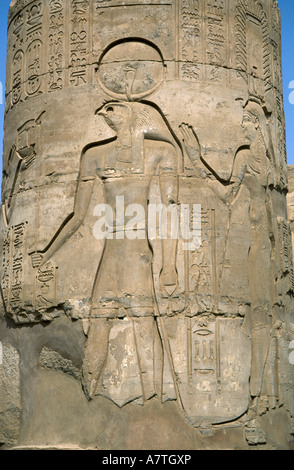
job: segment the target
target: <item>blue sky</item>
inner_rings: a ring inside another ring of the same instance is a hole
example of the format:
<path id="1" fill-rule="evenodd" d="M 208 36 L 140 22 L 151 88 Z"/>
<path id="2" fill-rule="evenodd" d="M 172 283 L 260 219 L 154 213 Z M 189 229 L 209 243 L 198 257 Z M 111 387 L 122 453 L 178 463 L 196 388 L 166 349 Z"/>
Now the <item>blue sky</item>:
<path id="1" fill-rule="evenodd" d="M 294 76 L 294 66 L 293 53 L 294 47 L 293 36 L 294 4 L 294 0 L 279 0 L 279 4 L 282 17 L 282 50 L 283 72 L 284 101 L 286 118 L 287 144 L 288 164 L 294 164 Z M 1 159 L 2 154 L 4 101 L 5 74 L 6 64 L 6 28 L 8 11 L 10 0 L 0 0 L 0 169 L 2 174 Z"/>

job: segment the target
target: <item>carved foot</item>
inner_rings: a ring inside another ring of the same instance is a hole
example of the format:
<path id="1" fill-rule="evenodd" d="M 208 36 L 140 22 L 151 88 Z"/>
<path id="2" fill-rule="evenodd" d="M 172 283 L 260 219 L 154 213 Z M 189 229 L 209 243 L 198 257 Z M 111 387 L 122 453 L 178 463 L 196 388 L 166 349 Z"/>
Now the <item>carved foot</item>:
<path id="1" fill-rule="evenodd" d="M 252 419 L 252 420 L 248 422 L 245 428 L 245 438 L 249 445 L 262 445 L 267 443 L 266 436 L 265 434 L 255 419 Z"/>

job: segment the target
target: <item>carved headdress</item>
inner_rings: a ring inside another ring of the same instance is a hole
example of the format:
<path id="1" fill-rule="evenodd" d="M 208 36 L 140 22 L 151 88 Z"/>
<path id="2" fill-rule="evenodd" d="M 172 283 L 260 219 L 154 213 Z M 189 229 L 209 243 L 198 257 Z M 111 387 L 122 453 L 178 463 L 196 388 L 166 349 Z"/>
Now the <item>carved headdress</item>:
<path id="1" fill-rule="evenodd" d="M 270 161 L 275 169 L 276 171 L 276 166 L 275 155 L 271 135 L 269 125 L 269 120 L 270 114 L 267 110 L 265 106 L 263 106 L 260 100 L 256 98 L 250 97 L 246 103 L 244 107 L 244 115 L 247 113 L 255 118 L 262 135 L 266 149 L 267 155 Z"/>

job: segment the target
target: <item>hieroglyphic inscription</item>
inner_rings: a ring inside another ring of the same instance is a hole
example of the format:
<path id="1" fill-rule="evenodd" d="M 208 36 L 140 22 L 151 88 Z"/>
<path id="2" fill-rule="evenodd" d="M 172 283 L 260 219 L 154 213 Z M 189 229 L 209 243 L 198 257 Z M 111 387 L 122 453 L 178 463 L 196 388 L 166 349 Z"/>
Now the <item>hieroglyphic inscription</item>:
<path id="1" fill-rule="evenodd" d="M 216 384 L 220 387 L 221 375 L 220 348 L 220 326 L 218 322 L 209 322 L 202 319 L 196 320 L 192 318 L 186 318 L 187 330 L 187 361 L 188 381 L 190 388 L 195 382 L 195 378 L 200 379 L 201 381 L 201 376 L 209 376 L 211 380 L 215 380 Z"/>
<path id="2" fill-rule="evenodd" d="M 280 14 L 278 6 L 275 1 L 273 2 L 271 12 L 270 22 L 271 30 L 270 41 L 272 49 L 272 75 L 273 73 L 272 81 L 274 86 L 281 95 L 283 91 L 282 74 L 281 53 L 281 37 L 280 33 L 281 29 L 281 25 Z"/>
<path id="3" fill-rule="evenodd" d="M 27 50 L 26 57 L 27 62 L 26 71 L 26 92 L 29 97 L 33 96 L 40 92 L 41 84 L 41 74 L 42 76 L 41 68 L 42 46 L 42 42 L 39 40 L 34 40 L 29 46 Z"/>
<path id="4" fill-rule="evenodd" d="M 28 45 L 26 52 L 25 84 L 25 89 L 27 97 L 31 97 L 42 92 L 43 56 L 42 28 L 43 24 L 43 12 L 44 6 L 43 2 L 37 1 L 27 7 L 26 12 L 26 41 Z"/>
<path id="5" fill-rule="evenodd" d="M 69 39 L 69 68 L 70 66 L 69 75 L 69 83 L 75 86 L 86 84 L 88 83 L 87 70 L 89 62 L 89 40 L 90 42 L 89 24 L 88 17 L 89 19 L 90 0 L 70 0 L 71 17 Z"/>
<path id="6" fill-rule="evenodd" d="M 64 50 L 65 46 L 64 44 L 65 40 L 64 27 L 64 0 L 50 0 L 48 5 L 49 23 L 48 63 L 49 73 L 48 80 L 49 92 L 62 89 L 64 85 Z"/>
<path id="7" fill-rule="evenodd" d="M 207 31 L 206 35 L 207 39 L 207 47 L 206 47 L 208 63 L 212 65 L 225 65 L 226 59 L 226 47 L 225 24 L 224 22 L 225 8 L 226 7 L 225 0 L 209 0 L 207 3 Z"/>
<path id="8" fill-rule="evenodd" d="M 280 57 L 279 47 L 277 43 L 273 40 L 270 42 L 272 43 L 273 57 L 273 82 L 276 89 L 282 94 L 282 67 Z"/>
<path id="9" fill-rule="evenodd" d="M 3 300 L 6 306 L 8 303 L 9 299 L 10 277 L 10 258 L 11 236 L 11 229 L 9 229 L 6 233 L 3 241 L 2 252 L 2 268 L 1 285 Z"/>
<path id="10" fill-rule="evenodd" d="M 14 53 L 11 63 L 10 78 L 7 83 L 10 85 L 7 91 L 11 93 L 9 102 L 10 103 L 6 105 L 12 107 L 16 105 L 22 99 L 24 78 L 24 48 L 23 46 L 25 38 L 24 34 L 25 26 L 25 12 L 21 11 L 15 16 L 12 22 L 11 27 L 13 34 L 13 44 L 12 49 Z M 7 71 L 8 77 L 9 75 L 9 71 Z"/>
<path id="11" fill-rule="evenodd" d="M 192 337 L 191 345 L 192 347 L 192 367 L 196 373 L 205 374 L 215 374 L 216 372 L 217 355 L 216 340 L 216 327 L 215 323 L 207 325 L 196 322 L 194 326 L 191 331 Z"/>
<path id="12" fill-rule="evenodd" d="M 210 244 L 211 234 L 211 211 L 205 208 L 201 208 L 201 220 L 202 238 L 203 236 L 202 245 L 202 250 L 198 250 L 194 252 L 192 252 L 194 256 L 192 258 L 191 264 L 191 268 L 195 267 L 198 275 L 193 274 L 192 277 L 196 282 L 193 290 L 201 291 L 205 290 L 206 293 L 210 291 L 212 277 L 211 274 L 211 264 L 210 260 L 211 256 Z"/>
<path id="13" fill-rule="evenodd" d="M 290 279 L 292 292 L 294 292 L 294 280 L 293 259 L 293 255 L 291 242 L 292 236 L 291 227 L 289 222 L 282 218 L 278 216 L 278 223 L 280 243 L 280 256 L 281 276 L 288 274 L 290 275 Z"/>
<path id="14" fill-rule="evenodd" d="M 236 8 L 235 27 L 235 40 L 237 67 L 240 76 L 244 78 L 248 83 L 250 92 L 256 95 L 262 94 L 271 88 L 271 68 L 270 64 L 269 35 L 268 22 L 263 9 L 262 5 L 251 0 L 239 0 Z M 262 79 L 264 82 L 262 91 L 257 88 L 256 78 Z"/>
<path id="15" fill-rule="evenodd" d="M 18 12 L 20 10 L 21 10 L 33 0 L 18 0 L 13 7 L 11 4 L 9 11 L 8 19 L 8 23 L 10 23 Z"/>
<path id="16" fill-rule="evenodd" d="M 24 100 L 44 92 L 43 85 L 43 33 L 44 11 L 44 1 L 24 2 L 24 8 L 15 15 L 11 22 L 10 27 L 12 31 L 12 37 L 13 41 L 11 49 L 14 53 L 11 63 L 11 69 L 7 72 L 8 80 L 8 85 L 7 93 L 10 93 L 9 105 L 12 107 Z"/>
<path id="17" fill-rule="evenodd" d="M 20 41 L 21 40 L 22 32 L 24 25 L 24 14 L 22 11 L 18 13 L 14 19 L 13 22 L 12 26 L 13 34 L 18 41 Z"/>
<path id="18" fill-rule="evenodd" d="M 281 22 L 279 8 L 276 2 L 273 2 L 271 12 L 271 17 L 270 21 L 271 29 L 271 35 L 270 40 L 272 47 L 272 58 L 273 66 L 272 64 L 273 74 L 273 83 L 278 92 L 282 94 L 283 90 L 282 75 L 281 50 L 281 37 L 280 33 L 281 29 Z"/>
<path id="19" fill-rule="evenodd" d="M 11 257 L 11 289 L 10 304 L 13 309 L 23 306 L 23 295 L 22 297 L 23 289 L 24 267 L 25 245 L 25 239 L 26 223 L 22 223 L 17 225 L 13 229 L 13 234 L 11 248 L 12 252 Z"/>
<path id="20" fill-rule="evenodd" d="M 53 263 L 48 263 L 45 267 L 39 268 L 36 272 L 35 284 L 34 295 L 34 307 L 38 310 L 40 310 L 53 307 L 57 305 L 57 273 L 58 271 L 56 267 L 51 264 Z"/>
<path id="21" fill-rule="evenodd" d="M 277 122 L 277 154 L 279 158 L 279 183 L 282 188 L 287 188 L 288 183 L 287 168 L 287 160 L 286 137 L 286 129 L 284 111 L 282 98 L 279 93 L 276 92 L 276 101 L 275 99 L 276 105 L 275 110 Z"/>
<path id="22" fill-rule="evenodd" d="M 21 100 L 23 81 L 23 75 L 24 59 L 24 55 L 22 50 L 18 50 L 15 54 L 13 58 L 12 65 L 12 80 L 11 99 L 11 103 L 13 107 L 15 105 Z"/>
<path id="23" fill-rule="evenodd" d="M 33 282 L 33 290 L 28 289 L 25 293 L 24 284 L 25 279 L 31 279 L 31 274 L 32 268 L 27 252 L 27 221 L 10 227 L 7 231 L 4 238 L 2 248 L 2 264 L 1 287 L 3 300 L 5 304 L 6 312 L 12 314 L 17 321 L 17 314 L 21 313 L 25 303 L 33 305 L 34 309 L 41 311 L 53 307 L 57 306 L 57 267 L 50 263 L 45 266 L 34 271 Z M 33 298 L 29 298 L 32 291 Z"/>
<path id="24" fill-rule="evenodd" d="M 276 139 L 276 154 L 279 161 L 278 163 L 279 169 L 279 175 L 278 182 L 281 188 L 286 189 L 288 184 L 287 171 L 287 155 L 286 146 L 285 125 L 285 121 L 283 105 L 283 88 L 282 77 L 281 50 L 281 46 L 280 27 L 281 29 L 279 8 L 275 2 L 273 2 L 270 19 L 271 33 L 270 37 L 272 64 L 271 66 L 272 70 L 272 81 L 275 100 L 274 114 L 275 116 L 277 128 Z"/>
<path id="25" fill-rule="evenodd" d="M 125 6 L 126 4 L 125 0 L 98 0 L 95 6 L 96 9 L 104 8 L 113 7 Z M 136 5 L 134 6 L 142 5 L 146 5 L 150 4 L 155 5 L 169 5 L 173 2 L 170 0 L 159 1 L 149 0 L 128 0 L 127 5 Z"/>
<path id="26" fill-rule="evenodd" d="M 189 253 L 188 265 L 185 269 L 189 271 L 186 275 L 189 280 L 188 288 L 190 301 L 189 310 L 192 315 L 202 312 L 213 310 L 217 294 L 216 281 L 214 273 L 216 273 L 216 258 L 214 210 L 202 207 L 201 210 L 201 250 L 191 250 Z"/>
<path id="27" fill-rule="evenodd" d="M 27 19 L 26 22 L 26 31 L 27 41 L 30 42 L 42 38 L 42 30 L 43 10 L 44 6 L 42 1 L 37 1 L 28 6 L 26 10 Z"/>
<path id="28" fill-rule="evenodd" d="M 5 237 L 2 252 L 2 273 L 1 284 L 4 302 L 5 302 L 7 310 L 15 310 L 23 306 L 23 291 L 24 269 L 24 262 L 26 246 L 26 231 L 27 223 L 21 223 L 14 226 L 9 229 Z"/>
<path id="29" fill-rule="evenodd" d="M 218 67 L 226 65 L 226 25 L 225 21 L 226 7 L 226 0 L 209 0 L 203 3 L 199 0 L 182 0 L 179 10 L 179 40 L 180 44 L 179 59 L 183 63 L 181 66 L 181 72 L 182 78 L 191 81 L 196 81 L 201 79 L 201 68 L 198 64 L 207 64 L 215 66 L 210 72 L 210 80 L 215 81 L 219 81 L 219 72 Z"/>
<path id="30" fill-rule="evenodd" d="M 185 62 L 182 66 L 182 74 L 183 78 L 192 81 L 197 81 L 199 78 L 199 67 L 194 64 L 201 62 L 202 54 L 201 45 L 202 25 L 200 7 L 200 0 L 183 0 L 179 11 L 180 19 L 179 17 L 180 38 L 179 38 L 181 46 L 179 53 L 179 60 Z"/>

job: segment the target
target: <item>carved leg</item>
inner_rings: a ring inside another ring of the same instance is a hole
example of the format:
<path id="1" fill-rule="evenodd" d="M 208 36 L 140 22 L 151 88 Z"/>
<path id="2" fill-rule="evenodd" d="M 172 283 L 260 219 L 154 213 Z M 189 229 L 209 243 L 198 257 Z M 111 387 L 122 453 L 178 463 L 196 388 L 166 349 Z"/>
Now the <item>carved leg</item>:
<path id="1" fill-rule="evenodd" d="M 250 392 L 252 397 L 260 397 L 264 386 L 265 378 L 265 370 L 266 364 L 269 354 L 270 342 L 271 338 L 270 333 L 270 327 L 269 325 L 266 311 L 261 311 L 257 309 L 253 311 L 252 320 L 252 329 L 251 333 L 252 347 L 252 364 L 251 369 Z"/>
<path id="2" fill-rule="evenodd" d="M 264 377 L 265 365 L 267 359 L 269 347 L 269 328 L 265 326 L 264 327 L 252 330 L 252 365 L 251 369 L 250 392 L 252 397 L 259 397 L 261 394 Z"/>
<path id="3" fill-rule="evenodd" d="M 252 313 L 251 319 L 252 325 L 251 331 L 252 353 L 250 387 L 250 393 L 253 399 L 252 405 L 248 411 L 248 420 L 245 427 L 245 436 L 249 445 L 266 444 L 266 436 L 260 425 L 256 416 L 264 413 L 268 408 L 269 394 L 273 399 L 274 387 L 274 364 L 271 364 L 270 355 L 270 348 L 272 340 L 267 309 L 256 308 Z"/>
<path id="4" fill-rule="evenodd" d="M 134 331 L 138 362 L 140 373 L 143 400 L 145 401 L 156 395 L 161 399 L 162 391 L 162 379 L 163 357 L 163 352 L 161 340 L 155 318 L 150 316 L 148 317 L 133 318 Z"/>
<path id="5" fill-rule="evenodd" d="M 107 358 L 108 350 L 109 335 L 112 322 L 105 318 L 96 318 L 91 320 L 89 331 L 84 353 L 83 372 L 83 386 L 86 394 L 89 399 L 93 398 L 97 389 L 105 367 Z"/>

